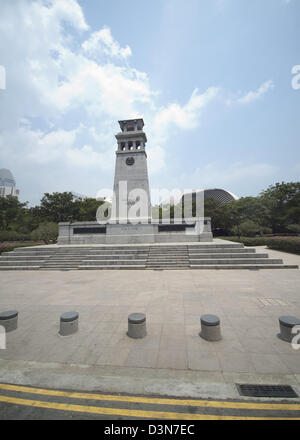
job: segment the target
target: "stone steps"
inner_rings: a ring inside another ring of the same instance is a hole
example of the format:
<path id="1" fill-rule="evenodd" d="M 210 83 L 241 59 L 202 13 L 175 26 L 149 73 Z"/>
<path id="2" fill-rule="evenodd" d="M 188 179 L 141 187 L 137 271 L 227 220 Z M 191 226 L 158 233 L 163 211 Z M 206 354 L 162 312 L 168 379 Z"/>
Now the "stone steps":
<path id="1" fill-rule="evenodd" d="M 77 268 L 80 270 L 137 270 L 141 269 L 143 270 L 146 268 L 145 265 L 119 265 L 115 264 L 117 265 L 81 265 Z"/>
<path id="2" fill-rule="evenodd" d="M 228 243 L 224 242 L 224 244 L 196 244 L 192 245 L 188 244 L 187 247 L 189 251 L 196 249 L 220 249 L 233 248 L 231 249 L 238 248 L 243 249 L 244 247 L 245 246 L 241 243 Z"/>
<path id="3" fill-rule="evenodd" d="M 28 265 L 24 266 L 4 266 L 0 265 L 0 270 L 37 270 L 41 269 L 41 266 L 32 266 Z"/>
<path id="4" fill-rule="evenodd" d="M 247 269 L 251 270 L 262 269 L 298 269 L 300 268 L 296 265 L 274 264 L 262 264 L 264 265 L 256 264 L 231 264 L 225 265 L 220 264 L 216 265 L 190 265 L 190 269 L 204 269 L 208 270 L 213 269 L 223 269 L 221 270 L 234 269 L 238 270 L 241 269 Z"/>
<path id="5" fill-rule="evenodd" d="M 157 270 L 162 269 L 166 270 L 179 269 L 188 269 L 190 266 L 188 248 L 186 245 L 182 245 L 178 246 L 164 246 L 150 247 L 148 259 L 146 265 L 146 269 L 153 270 Z"/>
<path id="6" fill-rule="evenodd" d="M 29 261 L 1 261 L 1 263 L 0 267 L 4 267 L 19 266 L 23 267 L 26 266 L 39 266 L 44 262 L 38 261 L 33 261 L 27 260 Z"/>
<path id="7" fill-rule="evenodd" d="M 229 248 L 207 249 L 203 249 L 199 248 L 201 249 L 189 249 L 189 255 L 206 254 L 215 254 L 220 253 L 224 254 L 231 253 L 240 253 L 251 254 L 256 253 L 256 250 L 252 248 Z"/>
<path id="8" fill-rule="evenodd" d="M 129 254 L 109 255 L 96 255 L 92 254 L 85 257 L 85 259 L 92 260 L 116 260 L 121 258 L 122 259 L 127 259 L 131 260 L 132 259 L 141 260 L 145 260 L 148 258 L 148 254 Z"/>
<path id="9" fill-rule="evenodd" d="M 78 268 L 78 266 L 76 266 L 69 264 L 65 264 L 62 266 L 58 264 L 54 264 L 51 266 L 40 266 L 40 268 L 44 270 L 50 269 L 61 270 L 66 269 L 73 270 L 77 270 Z"/>
<path id="10" fill-rule="evenodd" d="M 267 253 L 256 254 L 255 249 L 246 248 L 240 243 L 227 243 L 222 244 L 218 243 L 207 244 L 151 245 L 144 246 L 132 245 L 104 246 L 61 247 L 25 248 L 3 253 L 0 257 L 0 270 L 93 270 L 126 269 L 130 270 L 137 269 L 159 270 L 214 269 L 276 269 L 280 268 L 293 269 L 299 267 L 292 265 L 284 265 L 281 259 L 269 259 Z"/>
<path id="11" fill-rule="evenodd" d="M 264 259 L 269 258 L 268 254 L 264 253 L 264 254 L 256 254 L 250 253 L 252 254 L 244 254 L 240 253 L 236 254 L 236 253 L 225 254 L 221 253 L 223 254 L 200 254 L 190 255 L 190 258 L 189 256 L 191 262 L 193 261 L 209 259 L 251 259 L 256 258 L 254 259 L 260 258 Z"/>
<path id="12" fill-rule="evenodd" d="M 29 256 L 3 256 L 1 257 L 1 261 L 40 261 L 42 257 L 38 256 L 34 256 L 27 255 Z M 50 257 L 48 255 L 47 257 L 43 257 L 42 260 L 44 261 Z"/>
<path id="13" fill-rule="evenodd" d="M 247 259 L 246 263 L 244 259 L 239 259 L 206 259 L 200 260 L 191 260 L 191 265 L 197 266 L 200 265 L 208 265 L 215 264 L 219 265 L 232 264 L 264 264 L 270 264 L 268 265 L 275 264 L 283 264 L 282 260 L 280 259 L 268 259 L 270 258 L 262 259 L 264 258 L 258 259 L 259 258 Z"/>
<path id="14" fill-rule="evenodd" d="M 95 265 L 93 266 L 102 265 L 145 265 L 146 261 L 147 260 L 133 260 L 135 259 L 129 260 L 123 260 L 120 259 L 116 260 L 105 261 L 99 260 L 90 260 L 82 261 L 80 265 L 82 266 L 85 265 Z"/>
<path id="15" fill-rule="evenodd" d="M 143 254 L 148 254 L 149 252 L 149 250 L 129 249 L 118 250 L 110 249 L 100 250 L 96 249 L 89 252 L 89 255 L 95 255 L 99 254 L 104 255 L 108 254 L 113 255 L 126 254 L 130 253 Z"/>

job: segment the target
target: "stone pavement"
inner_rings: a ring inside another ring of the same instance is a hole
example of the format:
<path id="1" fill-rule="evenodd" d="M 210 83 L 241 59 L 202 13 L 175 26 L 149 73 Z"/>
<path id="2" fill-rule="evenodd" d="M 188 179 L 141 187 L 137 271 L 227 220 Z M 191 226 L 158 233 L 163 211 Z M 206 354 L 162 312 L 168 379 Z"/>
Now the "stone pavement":
<path id="1" fill-rule="evenodd" d="M 279 340 L 276 336 L 279 330 L 278 317 L 282 315 L 292 315 L 300 317 L 300 270 L 236 271 L 197 271 L 193 270 L 179 271 L 125 271 L 102 271 L 0 272 L 0 297 L 1 311 L 15 309 L 19 311 L 19 325 L 17 330 L 7 335 L 7 350 L 0 350 L 0 359 L 16 361 L 34 361 L 40 363 L 61 363 L 65 365 L 80 364 L 104 367 L 138 368 L 156 370 L 206 372 L 217 375 L 284 375 L 293 383 L 300 384 L 300 350 L 294 350 L 289 343 Z M 221 318 L 223 341 L 211 343 L 203 340 L 198 336 L 200 328 L 200 315 L 208 313 L 215 314 Z M 127 337 L 127 316 L 133 312 L 146 313 L 148 336 L 141 340 L 134 340 Z M 80 312 L 79 333 L 63 339 L 58 335 L 59 319 L 61 313 L 74 310 Z M 267 251 L 273 256 L 283 258 L 286 263 L 300 264 L 300 257 L 275 251 Z"/>

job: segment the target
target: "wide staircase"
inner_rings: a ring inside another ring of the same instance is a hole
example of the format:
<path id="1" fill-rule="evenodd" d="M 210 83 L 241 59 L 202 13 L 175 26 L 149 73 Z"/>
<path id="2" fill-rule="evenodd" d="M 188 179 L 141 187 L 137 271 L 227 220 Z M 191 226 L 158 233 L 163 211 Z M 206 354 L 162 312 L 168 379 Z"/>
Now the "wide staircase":
<path id="1" fill-rule="evenodd" d="M 169 245 L 162 245 L 158 246 L 150 246 L 148 257 L 146 264 L 146 269 L 160 270 L 161 269 L 189 269 L 190 267 L 189 253 L 188 246 L 182 245 L 175 246 Z"/>
<path id="2" fill-rule="evenodd" d="M 132 269 L 160 270 L 209 269 L 298 269 L 298 265 L 284 265 L 282 259 L 270 259 L 267 253 L 256 253 L 255 248 L 245 248 L 243 244 L 223 241 L 224 243 L 212 243 L 145 245 L 114 245 L 76 246 L 48 246 L 17 248 L 13 251 L 3 253 L 0 257 L 0 270 L 81 270 Z"/>

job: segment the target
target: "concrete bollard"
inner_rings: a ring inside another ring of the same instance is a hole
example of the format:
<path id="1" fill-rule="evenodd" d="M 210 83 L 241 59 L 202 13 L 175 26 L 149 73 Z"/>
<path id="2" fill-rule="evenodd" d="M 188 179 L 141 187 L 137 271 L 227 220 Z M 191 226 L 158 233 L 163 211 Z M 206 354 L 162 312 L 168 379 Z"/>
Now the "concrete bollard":
<path id="1" fill-rule="evenodd" d="M 220 320 L 217 316 L 213 315 L 202 315 L 200 318 L 201 327 L 201 331 L 199 334 L 199 336 L 208 341 L 218 341 L 222 339 L 220 325 Z"/>
<path id="2" fill-rule="evenodd" d="M 10 332 L 17 329 L 18 321 L 18 312 L 16 311 L 7 311 L 5 312 L 1 312 L 0 315 L 0 325 L 4 327 L 6 332 Z"/>
<path id="3" fill-rule="evenodd" d="M 136 339 L 143 338 L 147 335 L 146 326 L 146 315 L 141 313 L 133 313 L 128 316 L 128 330 L 127 335 L 132 338 Z"/>
<path id="4" fill-rule="evenodd" d="M 297 318 L 292 316 L 282 316 L 280 317 L 279 318 L 280 332 L 278 335 L 279 338 L 284 341 L 288 342 L 292 342 L 293 337 L 296 335 L 292 333 L 293 326 L 299 325 L 300 327 L 300 319 Z"/>
<path id="5" fill-rule="evenodd" d="M 62 336 L 68 336 L 73 334 L 77 332 L 78 330 L 79 314 L 76 312 L 68 312 L 61 315 L 60 320 L 60 327 L 59 334 Z"/>

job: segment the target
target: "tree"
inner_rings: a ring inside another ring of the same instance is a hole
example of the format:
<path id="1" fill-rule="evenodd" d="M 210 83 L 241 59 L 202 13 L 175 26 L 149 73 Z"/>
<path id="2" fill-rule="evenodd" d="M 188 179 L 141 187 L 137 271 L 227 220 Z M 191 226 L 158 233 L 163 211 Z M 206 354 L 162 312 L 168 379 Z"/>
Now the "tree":
<path id="1" fill-rule="evenodd" d="M 13 196 L 8 196 L 6 197 L 0 197 L 0 229 L 5 230 L 16 230 L 22 223 L 25 212 L 25 208 L 28 202 L 24 203 L 19 202 L 18 198 Z"/>
<path id="2" fill-rule="evenodd" d="M 300 224 L 292 224 L 287 226 L 288 231 L 295 233 L 299 235 L 300 233 Z"/>
<path id="3" fill-rule="evenodd" d="M 246 236 L 248 237 L 255 236 L 259 231 L 260 233 L 260 225 L 256 223 L 251 220 L 247 220 L 237 225 L 239 226 L 234 226 L 233 231 L 238 235 Z"/>
<path id="4" fill-rule="evenodd" d="M 81 221 L 95 221 L 96 219 L 96 214 L 99 207 L 103 204 L 104 204 L 104 200 L 99 200 L 92 198 L 86 198 L 82 200 L 77 200 L 73 203 L 78 204 L 79 208 L 79 216 L 78 220 Z"/>
<path id="5" fill-rule="evenodd" d="M 209 199 L 205 199 L 204 202 L 204 216 L 213 218 L 215 216 L 216 212 L 220 206 L 220 202 L 219 202 L 216 200 L 211 198 Z"/>
<path id="6" fill-rule="evenodd" d="M 285 232 L 287 226 L 291 223 L 299 223 L 300 207 L 300 182 L 293 182 L 287 183 L 283 182 L 281 183 L 277 183 L 261 193 L 261 199 L 269 211 L 268 216 L 269 223 L 274 233 L 279 232 Z"/>
<path id="7" fill-rule="evenodd" d="M 59 222 L 75 221 L 79 219 L 79 204 L 74 202 L 74 198 L 72 192 L 68 192 L 60 193 L 56 192 L 52 194 L 45 193 L 41 201 L 41 216 L 46 220 L 58 223 Z"/>
<path id="8" fill-rule="evenodd" d="M 52 222 L 44 222 L 39 225 L 31 234 L 33 240 L 38 241 L 42 240 L 46 244 L 48 244 L 57 240 L 58 234 L 58 226 L 56 223 Z"/>

